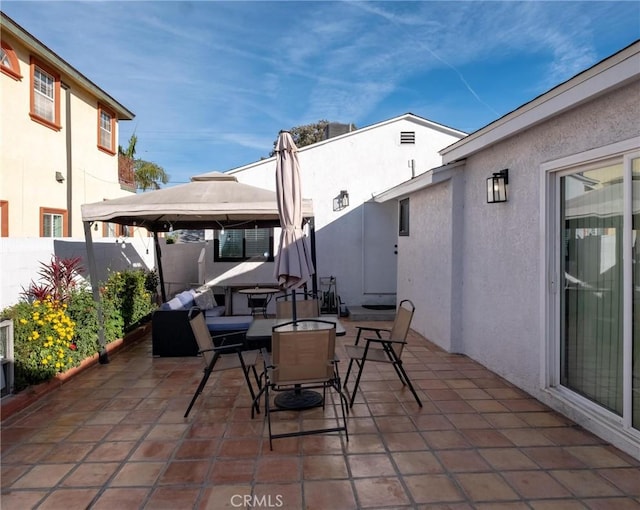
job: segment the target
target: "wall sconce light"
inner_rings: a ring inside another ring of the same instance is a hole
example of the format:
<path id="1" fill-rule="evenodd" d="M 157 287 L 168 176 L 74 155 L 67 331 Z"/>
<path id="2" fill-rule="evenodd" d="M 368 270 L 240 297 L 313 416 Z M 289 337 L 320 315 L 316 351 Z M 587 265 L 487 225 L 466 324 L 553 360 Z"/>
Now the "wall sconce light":
<path id="1" fill-rule="evenodd" d="M 339 195 L 333 199 L 333 211 L 338 211 L 343 209 L 349 206 L 349 195 L 347 190 L 341 190 Z"/>
<path id="2" fill-rule="evenodd" d="M 509 169 L 504 169 L 495 173 L 487 179 L 487 203 L 498 203 L 507 201 L 508 170 Z"/>
<path id="3" fill-rule="evenodd" d="M 65 179 L 61 172 L 60 171 L 56 171 L 55 176 L 56 181 L 60 183 L 63 183 Z"/>

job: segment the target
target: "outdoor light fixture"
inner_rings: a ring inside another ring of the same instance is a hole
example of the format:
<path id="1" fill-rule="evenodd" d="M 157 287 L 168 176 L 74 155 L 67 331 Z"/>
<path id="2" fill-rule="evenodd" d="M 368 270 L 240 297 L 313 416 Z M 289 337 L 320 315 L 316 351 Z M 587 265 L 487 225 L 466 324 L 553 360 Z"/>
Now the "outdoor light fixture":
<path id="1" fill-rule="evenodd" d="M 341 190 L 339 195 L 333 199 L 333 210 L 338 211 L 343 209 L 349 206 L 349 195 L 347 190 Z"/>
<path id="2" fill-rule="evenodd" d="M 64 178 L 64 177 L 60 171 L 56 171 L 55 176 L 56 181 L 60 183 L 63 183 L 65 179 Z"/>
<path id="3" fill-rule="evenodd" d="M 498 203 L 507 201 L 508 170 L 509 169 L 504 169 L 495 173 L 487 179 L 487 203 Z"/>

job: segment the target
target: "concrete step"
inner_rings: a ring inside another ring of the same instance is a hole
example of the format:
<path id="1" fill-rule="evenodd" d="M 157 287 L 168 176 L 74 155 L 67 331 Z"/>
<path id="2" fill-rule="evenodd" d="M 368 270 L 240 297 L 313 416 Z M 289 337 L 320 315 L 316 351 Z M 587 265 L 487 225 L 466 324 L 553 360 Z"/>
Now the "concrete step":
<path id="1" fill-rule="evenodd" d="M 383 310 L 374 310 L 359 306 L 348 306 L 350 314 L 348 319 L 355 321 L 393 321 L 396 313 L 395 309 Z"/>

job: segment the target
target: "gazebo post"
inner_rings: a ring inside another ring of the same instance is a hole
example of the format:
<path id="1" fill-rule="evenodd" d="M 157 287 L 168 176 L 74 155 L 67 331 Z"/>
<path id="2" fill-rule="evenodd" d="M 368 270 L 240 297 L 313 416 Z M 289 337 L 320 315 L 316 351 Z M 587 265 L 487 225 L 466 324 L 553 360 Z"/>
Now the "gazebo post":
<path id="1" fill-rule="evenodd" d="M 104 322 L 104 318 L 101 295 L 100 297 L 97 269 L 95 260 L 91 229 L 92 222 L 88 221 L 83 221 L 86 251 L 93 298 L 96 304 L 98 327 L 99 357 L 99 364 L 105 364 L 109 363 L 108 354 L 106 348 Z"/>
<path id="2" fill-rule="evenodd" d="M 158 236 L 158 232 L 153 230 L 155 250 L 156 261 L 156 265 L 158 272 L 162 301 L 163 303 L 167 301 L 165 287 L 164 282 L 164 278 L 162 264 L 162 255 Z"/>

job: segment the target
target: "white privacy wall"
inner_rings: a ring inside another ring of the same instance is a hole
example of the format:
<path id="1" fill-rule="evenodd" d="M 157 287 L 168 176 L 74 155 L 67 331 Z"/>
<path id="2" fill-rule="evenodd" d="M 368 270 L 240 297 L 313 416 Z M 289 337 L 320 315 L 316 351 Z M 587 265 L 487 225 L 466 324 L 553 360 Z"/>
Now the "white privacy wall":
<path id="1" fill-rule="evenodd" d="M 23 290 L 27 288 L 32 280 L 37 282 L 42 263 L 48 264 L 54 255 L 62 258 L 81 257 L 81 263 L 88 275 L 88 266 L 84 238 L 0 238 L 0 310 L 17 303 Z M 127 238 L 125 243 L 117 243 L 115 238 L 94 239 L 94 250 L 99 281 L 105 281 L 110 271 L 118 271 L 128 268 L 154 269 L 155 262 L 152 238 Z"/>
<path id="2" fill-rule="evenodd" d="M 461 138 L 454 131 L 426 122 L 401 117 L 391 121 L 381 123 L 299 149 L 303 197 L 313 199 L 315 219 L 318 276 L 337 276 L 338 293 L 347 305 L 390 301 L 395 303 L 395 296 L 364 294 L 365 284 L 363 280 L 363 203 L 370 200 L 373 194 L 383 191 L 411 178 L 410 160 L 414 160 L 416 175 L 440 164 L 441 158 L 437 151 Z M 230 172 L 242 182 L 271 190 L 275 190 L 275 159 L 271 158 Z M 333 211 L 333 200 L 343 190 L 348 190 L 350 206 L 342 211 Z M 416 144 L 400 144 L 401 131 L 414 131 L 416 135 Z"/>

